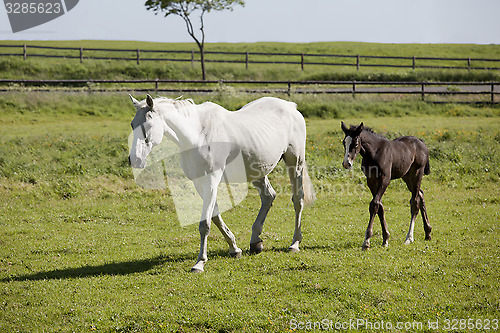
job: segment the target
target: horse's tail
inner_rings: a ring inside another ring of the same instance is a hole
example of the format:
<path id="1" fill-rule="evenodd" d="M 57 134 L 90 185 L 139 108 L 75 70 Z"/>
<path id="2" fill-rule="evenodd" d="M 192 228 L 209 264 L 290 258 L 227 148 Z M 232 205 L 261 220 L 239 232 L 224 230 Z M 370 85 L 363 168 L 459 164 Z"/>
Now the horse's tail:
<path id="1" fill-rule="evenodd" d="M 314 190 L 312 182 L 308 173 L 307 166 L 307 164 L 304 164 L 302 182 L 303 191 L 304 195 L 304 202 L 306 206 L 311 206 L 314 202 L 316 200 L 316 196 Z"/>
<path id="2" fill-rule="evenodd" d="M 429 175 L 430 173 L 430 166 L 429 159 L 428 159 L 424 169 L 424 175 Z"/>

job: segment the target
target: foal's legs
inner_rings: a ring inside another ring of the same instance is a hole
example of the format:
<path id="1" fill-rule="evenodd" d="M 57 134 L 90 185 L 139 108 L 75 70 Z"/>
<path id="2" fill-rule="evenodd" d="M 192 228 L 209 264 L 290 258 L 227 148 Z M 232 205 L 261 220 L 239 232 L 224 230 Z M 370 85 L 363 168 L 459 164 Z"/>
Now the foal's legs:
<path id="1" fill-rule="evenodd" d="M 412 192 L 412 197 L 410 201 L 411 211 L 411 219 L 408 233 L 406 239 L 404 243 L 405 245 L 411 244 L 414 240 L 414 227 L 417 215 L 421 206 L 421 201 L 419 193 L 419 189 L 414 189 Z"/>
<path id="2" fill-rule="evenodd" d="M 420 210 L 423 220 L 424 228 L 426 235 L 425 239 L 430 241 L 431 237 L 430 234 L 431 230 L 431 226 L 429 224 L 424 201 L 423 192 L 420 188 L 423 175 L 423 169 L 418 169 L 415 173 L 408 176 L 403 177 L 403 179 L 406 183 L 408 188 L 412 193 L 412 197 L 410 201 L 411 211 L 411 219 L 408 233 L 404 244 L 410 244 L 415 240 L 413 235 L 415 222 L 419 211 Z"/>
<path id="3" fill-rule="evenodd" d="M 262 239 L 260 237 L 263 227 L 264 222 L 275 198 L 276 194 L 269 181 L 267 175 L 259 180 L 252 182 L 259 192 L 261 200 L 261 207 L 258 214 L 256 219 L 252 227 L 252 234 L 250 244 L 250 253 L 259 253 L 262 251 L 263 247 Z"/>
<path id="4" fill-rule="evenodd" d="M 425 236 L 425 240 L 431 240 L 431 235 L 430 235 L 432 228 L 429 223 L 429 220 L 427 215 L 423 193 L 423 192 L 420 188 L 419 193 L 419 194 L 421 205 L 420 210 L 422 217 L 424 226 Z"/>
<path id="5" fill-rule="evenodd" d="M 383 246 L 388 246 L 388 240 L 390 236 L 385 219 L 384 210 L 381 199 L 387 188 L 391 179 L 383 176 L 383 177 L 376 179 L 372 179 L 368 178 L 367 183 L 372 193 L 373 197 L 369 207 L 370 217 L 363 244 L 361 249 L 365 250 L 370 247 L 370 238 L 372 237 L 373 233 L 372 229 L 374 220 L 376 215 L 378 215 L 381 223 L 383 236 Z"/>

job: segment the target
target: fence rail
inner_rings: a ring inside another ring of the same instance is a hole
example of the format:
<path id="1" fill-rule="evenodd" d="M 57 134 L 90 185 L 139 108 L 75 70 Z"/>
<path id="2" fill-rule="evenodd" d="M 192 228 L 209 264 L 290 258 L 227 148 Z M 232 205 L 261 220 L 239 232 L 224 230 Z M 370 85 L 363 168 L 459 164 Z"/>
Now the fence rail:
<path id="1" fill-rule="evenodd" d="M 455 69 L 478 70 L 499 70 L 500 59 L 476 58 L 469 57 L 465 58 L 447 57 L 424 57 L 357 55 L 325 54 L 293 53 L 234 52 L 227 52 L 205 51 L 206 63 L 222 63 L 245 64 L 246 68 L 253 64 L 277 64 L 300 65 L 302 70 L 307 66 L 339 66 L 356 67 L 359 71 L 360 67 L 378 67 L 424 69 Z M 111 60 L 134 61 L 139 65 L 142 61 L 171 62 L 189 62 L 193 64 L 199 61 L 199 51 L 173 50 L 112 49 L 73 47 L 60 47 L 29 45 L 25 44 L 17 45 L 0 44 L 0 56 L 19 56 L 26 60 L 29 57 L 79 59 L 82 64 L 86 60 Z M 43 49 L 45 53 L 36 52 Z"/>
<path id="2" fill-rule="evenodd" d="M 430 101 L 426 98 L 433 95 L 450 96 L 477 96 L 481 99 L 474 98 L 467 100 L 442 100 L 438 102 L 490 103 L 495 104 L 500 102 L 494 97 L 500 94 L 500 82 L 388 82 L 358 81 L 252 81 L 230 80 L 167 80 L 163 79 L 145 80 L 32 80 L 0 79 L 0 91 L 77 91 L 81 92 L 144 91 L 156 93 L 160 92 L 179 93 L 211 93 L 223 91 L 227 87 L 241 86 L 235 91 L 252 94 L 259 94 L 276 93 L 289 95 L 294 94 L 350 94 L 354 97 L 360 94 L 377 94 L 416 95 L 425 101 Z"/>

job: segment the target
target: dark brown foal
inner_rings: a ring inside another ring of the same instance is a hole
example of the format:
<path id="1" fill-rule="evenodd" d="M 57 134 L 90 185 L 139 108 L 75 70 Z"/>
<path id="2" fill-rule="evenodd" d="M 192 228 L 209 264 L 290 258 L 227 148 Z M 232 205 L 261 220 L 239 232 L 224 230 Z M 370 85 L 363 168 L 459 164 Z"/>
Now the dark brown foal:
<path id="1" fill-rule="evenodd" d="M 410 136 L 399 137 L 391 141 L 384 137 L 375 133 L 362 124 L 348 128 L 342 121 L 341 127 L 346 136 L 343 141 L 345 152 L 343 163 L 344 168 L 350 169 L 358 153 L 362 155 L 362 169 L 367 179 L 367 184 L 373 196 L 369 206 L 370 218 L 362 248 L 365 249 L 369 248 L 373 224 L 376 215 L 378 215 L 382 226 L 383 246 L 387 246 L 390 234 L 385 220 L 384 211 L 381 199 L 392 179 L 402 178 L 405 182 L 412 195 L 410 202 L 411 208 L 411 221 L 405 244 L 409 244 L 414 241 L 413 234 L 415 221 L 419 211 L 422 215 L 426 240 L 431 240 L 431 227 L 428 220 L 421 184 L 423 176 L 430 174 L 429 155 L 427 147 L 420 139 Z"/>

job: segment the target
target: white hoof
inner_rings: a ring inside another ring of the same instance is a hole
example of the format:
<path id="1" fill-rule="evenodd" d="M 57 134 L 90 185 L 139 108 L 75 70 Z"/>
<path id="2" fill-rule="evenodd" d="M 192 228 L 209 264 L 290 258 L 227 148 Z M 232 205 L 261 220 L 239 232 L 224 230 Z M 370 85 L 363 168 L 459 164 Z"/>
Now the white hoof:
<path id="1" fill-rule="evenodd" d="M 202 261 L 198 262 L 191 268 L 191 273 L 200 273 L 204 272 L 204 264 L 206 264 Z"/>
<path id="2" fill-rule="evenodd" d="M 298 241 L 297 241 L 293 243 L 288 249 L 290 253 L 300 252 L 298 251 L 300 251 L 299 246 L 300 242 Z"/>
<path id="3" fill-rule="evenodd" d="M 407 245 L 411 244 L 414 240 L 410 238 L 407 238 L 404 243 L 406 245 Z"/>
<path id="4" fill-rule="evenodd" d="M 203 269 L 199 269 L 194 267 L 192 268 L 191 269 L 191 273 L 203 273 L 204 271 Z"/>
<path id="5" fill-rule="evenodd" d="M 233 252 L 230 251 L 229 254 L 231 257 L 236 258 L 241 258 L 242 256 L 242 250 L 238 248 L 239 249 L 237 249 Z"/>

